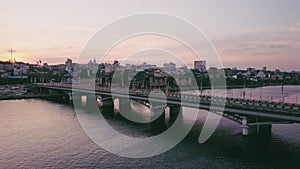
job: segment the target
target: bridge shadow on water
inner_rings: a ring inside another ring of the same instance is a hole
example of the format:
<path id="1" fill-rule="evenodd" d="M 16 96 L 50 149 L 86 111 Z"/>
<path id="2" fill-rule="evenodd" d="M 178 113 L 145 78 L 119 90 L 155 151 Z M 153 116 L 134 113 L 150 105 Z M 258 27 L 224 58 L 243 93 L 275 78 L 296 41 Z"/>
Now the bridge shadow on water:
<path id="1" fill-rule="evenodd" d="M 168 129 L 172 124 L 172 121 L 171 123 L 167 117 L 165 120 L 159 118 L 151 122 L 145 123 L 138 123 L 130 120 L 125 117 L 119 112 L 116 110 L 111 110 L 100 109 L 99 107 L 99 112 L 85 112 L 87 113 L 100 115 L 97 113 L 101 112 L 102 115 L 105 119 L 108 124 L 114 129 L 122 134 L 127 135 L 133 137 L 149 137 L 161 134 L 162 133 Z M 135 113 L 138 114 L 140 113 L 133 110 L 132 111 L 131 113 Z M 146 117 L 144 118 L 148 118 L 150 117 Z"/>

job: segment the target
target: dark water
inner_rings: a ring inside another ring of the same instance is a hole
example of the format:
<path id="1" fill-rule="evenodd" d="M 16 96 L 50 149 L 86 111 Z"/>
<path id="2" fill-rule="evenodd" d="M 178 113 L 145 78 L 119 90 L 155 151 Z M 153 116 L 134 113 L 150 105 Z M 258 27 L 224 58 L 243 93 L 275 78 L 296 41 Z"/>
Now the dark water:
<path id="1" fill-rule="evenodd" d="M 208 112 L 203 111 L 198 115 L 198 120 L 191 131 L 185 139 L 174 148 L 167 152 L 160 155 L 143 159 L 131 159 L 118 156 L 110 153 L 99 147 L 85 134 L 76 117 L 76 114 L 71 106 L 56 103 L 42 100 L 28 99 L 30 100 L 18 100 L 0 101 L 0 168 L 300 168 L 300 124 L 291 124 L 273 125 L 271 136 L 259 136 L 245 137 L 241 136 L 241 130 L 239 125 L 223 118 L 216 131 L 209 140 L 202 144 L 198 144 L 198 137 Z M 124 120 L 118 120 L 119 116 L 115 114 L 107 119 L 114 128 L 128 134 L 147 135 L 152 132 L 143 126 L 129 124 L 124 127 Z"/>

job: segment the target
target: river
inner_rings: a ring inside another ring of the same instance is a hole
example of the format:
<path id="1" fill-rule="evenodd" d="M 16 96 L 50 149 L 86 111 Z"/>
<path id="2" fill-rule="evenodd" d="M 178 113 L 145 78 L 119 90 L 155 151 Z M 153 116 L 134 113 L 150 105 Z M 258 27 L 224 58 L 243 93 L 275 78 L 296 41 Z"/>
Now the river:
<path id="1" fill-rule="evenodd" d="M 202 144 L 198 143 L 199 134 L 203 126 L 207 113 L 206 111 L 200 111 L 197 121 L 194 126 L 185 139 L 172 149 L 164 153 L 157 156 L 141 159 L 131 159 L 115 155 L 97 146 L 84 132 L 79 123 L 73 108 L 68 105 L 37 99 L 29 99 L 25 100 L 4 100 L 0 101 L 0 168 L 300 168 L 300 124 L 279 124 L 273 125 L 271 136 L 263 136 L 243 137 L 241 134 L 241 129 L 239 125 L 233 122 L 223 118 L 214 133 L 209 140 Z M 246 97 L 255 98 L 260 97 L 267 99 L 271 99 L 270 93 L 274 93 L 273 100 L 280 99 L 281 91 L 281 86 L 275 87 L 266 87 L 253 89 L 231 89 L 226 93 L 230 96 L 231 92 L 234 97 L 240 97 L 240 92 L 246 90 Z M 145 126 L 130 124 L 124 127 L 127 123 L 115 113 L 106 120 L 117 129 L 130 135 L 149 135 L 153 134 L 151 130 L 145 129 Z M 300 86 L 286 86 L 284 90 L 285 101 L 296 102 L 296 97 L 300 92 Z M 137 109 L 146 109 L 137 107 Z"/>

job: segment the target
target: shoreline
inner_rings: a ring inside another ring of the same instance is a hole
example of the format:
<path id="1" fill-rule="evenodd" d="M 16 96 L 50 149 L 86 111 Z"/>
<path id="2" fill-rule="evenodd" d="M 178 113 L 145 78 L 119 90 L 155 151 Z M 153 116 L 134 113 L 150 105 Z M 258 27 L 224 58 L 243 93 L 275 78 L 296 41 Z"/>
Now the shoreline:
<path id="1" fill-rule="evenodd" d="M 39 94 L 29 91 L 33 89 L 27 86 L 34 84 L 16 84 L 14 85 L 1 85 L 0 88 L 1 86 L 3 91 L 4 89 L 4 87 L 10 89 L 10 90 L 5 89 L 11 94 L 8 94 L 2 95 L 3 92 L 0 93 L 0 100 L 8 100 L 27 99 L 32 99 L 36 98 L 45 99 L 50 97 L 54 95 L 46 94 Z M 247 88 L 251 89 L 255 88 L 266 87 L 281 86 L 281 84 L 273 84 L 271 85 L 256 85 L 246 86 L 244 87 L 243 85 L 235 86 L 227 86 L 226 89 L 240 89 L 244 88 L 247 89 Z M 14 87 L 16 87 L 17 85 L 18 88 L 22 88 L 22 91 L 27 91 L 24 93 L 19 93 L 15 92 Z M 201 89 L 198 88 L 198 89 L 190 87 L 183 87 L 183 89 L 192 90 L 201 90 Z M 202 90 L 206 90 L 210 90 L 213 88 L 209 87 L 203 87 Z M 300 86 L 298 85 L 284 85 L 287 86 Z M 217 89 L 219 88 L 214 88 Z"/>
<path id="2" fill-rule="evenodd" d="M 45 94 L 39 94 L 37 95 L 20 95 L 4 96 L 0 96 L 0 100 L 11 100 L 26 99 L 36 99 L 34 98 L 44 99 L 52 96 L 53 95 Z"/>
<path id="3" fill-rule="evenodd" d="M 46 99 L 51 97 L 60 96 L 63 94 L 52 95 L 54 94 L 44 94 L 36 93 L 34 87 L 33 89 L 33 84 L 15 84 L 11 85 L 1 85 L 0 88 L 0 100 L 9 100 L 28 99 L 33 99 L 35 98 Z"/>

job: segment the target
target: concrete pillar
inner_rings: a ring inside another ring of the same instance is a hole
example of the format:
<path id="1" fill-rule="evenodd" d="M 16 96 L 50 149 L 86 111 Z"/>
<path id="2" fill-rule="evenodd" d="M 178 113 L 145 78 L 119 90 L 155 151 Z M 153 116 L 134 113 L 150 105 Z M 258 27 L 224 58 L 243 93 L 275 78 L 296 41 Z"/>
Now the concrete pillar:
<path id="1" fill-rule="evenodd" d="M 87 94 L 85 95 L 86 97 L 86 104 L 84 106 L 85 108 L 84 109 L 88 111 L 90 113 L 96 112 L 98 109 L 98 105 L 96 100 L 96 96 L 91 94 Z"/>
<path id="2" fill-rule="evenodd" d="M 166 104 L 164 103 L 154 102 L 150 102 L 150 109 L 151 113 L 150 117 L 151 122 L 155 122 L 153 121 L 164 124 L 165 122 L 165 112 Z"/>
<path id="3" fill-rule="evenodd" d="M 172 124 L 177 120 L 175 119 L 182 120 L 182 107 L 179 105 L 170 105 L 170 110 L 169 117 L 170 115 L 169 119 L 169 123 Z"/>
<path id="4" fill-rule="evenodd" d="M 242 131 L 242 135 L 244 136 L 248 136 L 253 134 L 257 132 L 257 126 L 255 125 L 249 125 L 249 123 L 254 122 L 255 122 L 255 118 L 251 117 L 243 117 L 242 120 L 242 127 L 241 125 Z"/>
<path id="5" fill-rule="evenodd" d="M 119 98 L 119 108 L 118 112 L 124 117 L 128 119 L 130 119 L 131 116 L 135 116 L 134 115 L 132 112 L 131 105 L 131 100 L 128 98 Z"/>
<path id="6" fill-rule="evenodd" d="M 244 136 L 248 136 L 254 134 L 262 134 L 267 135 L 271 134 L 271 130 L 272 126 L 271 124 L 263 124 L 264 120 L 265 122 L 266 120 L 253 117 L 243 117 L 242 120 L 242 135 Z"/>
<path id="7" fill-rule="evenodd" d="M 113 97 L 107 96 L 101 96 L 102 98 L 101 103 L 102 101 L 102 106 L 100 108 L 101 113 L 114 113 L 114 102 L 112 98 Z"/>
<path id="8" fill-rule="evenodd" d="M 264 124 L 262 125 L 257 125 L 258 130 L 259 134 L 268 135 L 270 135 L 272 131 L 272 125 L 270 124 Z"/>
<path id="9" fill-rule="evenodd" d="M 119 111 L 122 112 L 120 111 L 125 112 L 131 112 L 131 102 L 129 98 L 119 98 Z"/>
<path id="10" fill-rule="evenodd" d="M 81 93 L 77 93 L 72 95 L 72 99 L 71 104 L 73 104 L 73 107 L 76 108 L 82 108 L 84 106 L 82 102 L 82 94 Z"/>
<path id="11" fill-rule="evenodd" d="M 72 92 L 69 92 L 68 95 L 69 102 L 70 101 L 74 100 L 73 99 Z"/>
<path id="12" fill-rule="evenodd" d="M 98 110 L 98 105 L 96 100 L 96 96 L 91 94 L 83 93 L 76 93 L 72 95 L 71 91 L 68 95 L 69 98 L 66 100 L 68 101 L 72 103 L 73 103 L 74 108 L 78 108 L 90 113 L 91 112 L 96 112 L 97 108 Z"/>

